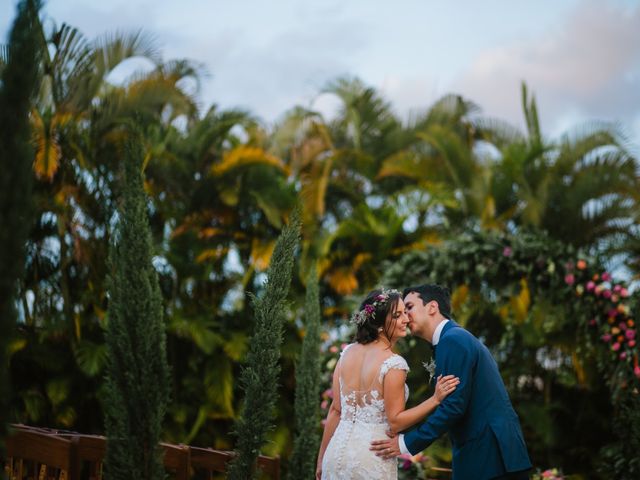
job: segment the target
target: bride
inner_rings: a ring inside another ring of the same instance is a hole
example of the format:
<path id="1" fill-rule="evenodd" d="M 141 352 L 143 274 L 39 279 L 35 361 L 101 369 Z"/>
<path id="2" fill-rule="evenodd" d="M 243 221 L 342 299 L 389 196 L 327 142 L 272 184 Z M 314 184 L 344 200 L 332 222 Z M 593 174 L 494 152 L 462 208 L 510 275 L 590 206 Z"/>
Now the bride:
<path id="1" fill-rule="evenodd" d="M 357 327 L 355 342 L 347 346 L 343 351 L 333 373 L 333 386 L 334 398 L 328 413 L 317 461 L 316 480 L 355 479 L 397 479 L 397 462 L 395 458 L 385 460 L 375 455 L 370 449 L 371 440 L 385 435 L 388 431 L 399 432 L 420 421 L 434 410 L 447 395 L 454 391 L 459 380 L 450 375 L 438 378 L 434 395 L 413 408 L 404 410 L 409 391 L 404 382 L 409 368 L 404 358 L 392 352 L 392 348 L 399 339 L 406 336 L 406 331 L 409 320 L 399 291 L 381 289 L 370 293 L 352 318 Z"/>

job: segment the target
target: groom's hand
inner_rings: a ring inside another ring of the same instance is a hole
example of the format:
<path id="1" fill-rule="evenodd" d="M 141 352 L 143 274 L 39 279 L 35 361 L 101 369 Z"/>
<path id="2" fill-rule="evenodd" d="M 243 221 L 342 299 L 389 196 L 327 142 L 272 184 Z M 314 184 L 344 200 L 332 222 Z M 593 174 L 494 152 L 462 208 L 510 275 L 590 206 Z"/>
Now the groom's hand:
<path id="1" fill-rule="evenodd" d="M 396 437 L 390 439 L 384 440 L 375 440 L 371 442 L 370 450 L 374 452 L 378 456 L 387 459 L 395 458 L 401 454 L 398 441 L 398 436 L 394 436 Z"/>

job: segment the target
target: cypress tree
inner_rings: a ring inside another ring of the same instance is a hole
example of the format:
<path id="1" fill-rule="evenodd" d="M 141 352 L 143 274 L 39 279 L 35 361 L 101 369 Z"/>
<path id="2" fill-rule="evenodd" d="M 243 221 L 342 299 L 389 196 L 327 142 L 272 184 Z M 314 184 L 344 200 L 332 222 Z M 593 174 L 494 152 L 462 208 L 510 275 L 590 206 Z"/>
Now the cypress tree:
<path id="1" fill-rule="evenodd" d="M 319 425 L 320 419 L 319 408 L 321 367 L 320 362 L 320 317 L 319 290 L 316 270 L 314 266 L 308 275 L 305 308 L 306 325 L 307 329 L 303 340 L 300 359 L 296 367 L 295 409 L 296 431 L 288 475 L 288 480 L 314 479 L 316 463 L 316 455 L 320 444 Z"/>
<path id="2" fill-rule="evenodd" d="M 105 469 L 107 478 L 111 480 L 140 480 L 163 479 L 165 475 L 159 444 L 162 422 L 166 411 L 169 395 L 169 368 L 167 362 L 165 328 L 162 315 L 161 296 L 157 276 L 152 264 L 152 241 L 147 215 L 147 199 L 143 189 L 142 162 L 143 154 L 138 137 L 133 135 L 125 144 L 122 188 L 123 194 L 118 208 L 119 222 L 110 254 L 109 302 L 106 341 L 108 352 L 107 375 L 105 386 L 105 423 L 107 438 Z"/>
<path id="3" fill-rule="evenodd" d="M 2 72 L 0 79 L 0 309 L 0 391 L 0 459 L 4 456 L 4 442 L 7 432 L 10 392 L 8 370 L 6 366 L 7 345 L 14 331 L 16 320 L 15 298 L 17 285 L 23 274 L 24 262 L 24 247 L 32 221 L 31 195 L 32 185 L 31 165 L 33 160 L 29 115 L 33 95 L 38 85 L 39 77 L 38 73 L 41 51 L 38 38 L 40 2 L 33 0 L 23 0 L 18 4 L 16 17 L 11 31 L 8 48 L 0 50 L 0 65 Z"/>
<path id="4" fill-rule="evenodd" d="M 256 477 L 255 466 L 260 447 L 264 444 L 267 432 L 272 428 L 277 392 L 277 383 L 280 371 L 279 361 L 285 315 L 286 298 L 290 285 L 295 251 L 299 241 L 300 229 L 300 212 L 297 208 L 293 213 L 289 225 L 284 228 L 276 244 L 267 273 L 267 279 L 263 294 L 260 298 L 252 297 L 255 314 L 255 326 L 247 357 L 247 363 L 240 376 L 239 383 L 240 387 L 245 393 L 244 404 L 235 426 L 235 433 L 237 437 L 236 456 L 229 466 L 228 480 L 245 480 Z"/>

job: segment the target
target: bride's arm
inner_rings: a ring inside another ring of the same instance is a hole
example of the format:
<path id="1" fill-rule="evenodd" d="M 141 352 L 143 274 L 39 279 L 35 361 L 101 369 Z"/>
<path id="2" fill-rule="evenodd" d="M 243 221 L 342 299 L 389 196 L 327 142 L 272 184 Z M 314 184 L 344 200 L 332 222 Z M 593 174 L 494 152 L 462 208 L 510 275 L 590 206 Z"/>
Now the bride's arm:
<path id="1" fill-rule="evenodd" d="M 341 411 L 340 400 L 339 372 L 340 370 L 340 360 L 334 369 L 332 385 L 333 399 L 327 415 L 317 461 L 316 477 L 319 479 L 321 474 L 322 462 L 326 448 L 336 429 L 340 420 Z"/>
<path id="2" fill-rule="evenodd" d="M 454 391 L 459 382 L 458 378 L 451 375 L 439 378 L 436 387 L 436 391 L 434 395 L 416 406 L 405 411 L 404 385 L 406 377 L 406 372 L 395 369 L 390 371 L 385 375 L 384 382 L 384 394 L 385 410 L 391 430 L 396 433 L 400 431 L 404 430 L 418 422 L 431 413 L 432 413 L 445 397 Z"/>

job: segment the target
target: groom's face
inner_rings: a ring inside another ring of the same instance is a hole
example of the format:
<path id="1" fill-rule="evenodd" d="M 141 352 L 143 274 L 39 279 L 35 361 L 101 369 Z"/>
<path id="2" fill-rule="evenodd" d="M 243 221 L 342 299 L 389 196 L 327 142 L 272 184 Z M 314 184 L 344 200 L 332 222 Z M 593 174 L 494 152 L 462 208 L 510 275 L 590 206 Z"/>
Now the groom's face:
<path id="1" fill-rule="evenodd" d="M 421 330 L 422 326 L 426 323 L 428 316 L 427 308 L 424 304 L 421 297 L 416 292 L 411 292 L 404 298 L 405 310 L 409 320 L 409 328 L 413 334 Z"/>

